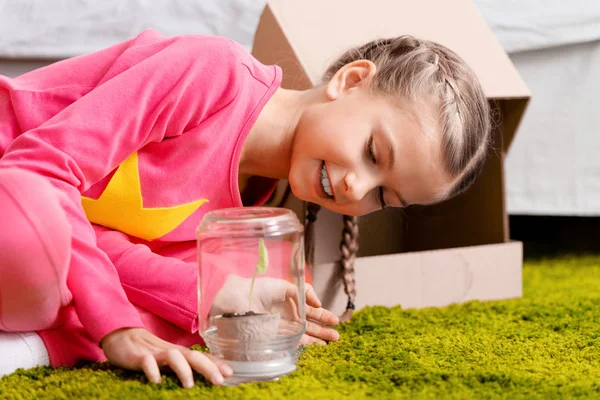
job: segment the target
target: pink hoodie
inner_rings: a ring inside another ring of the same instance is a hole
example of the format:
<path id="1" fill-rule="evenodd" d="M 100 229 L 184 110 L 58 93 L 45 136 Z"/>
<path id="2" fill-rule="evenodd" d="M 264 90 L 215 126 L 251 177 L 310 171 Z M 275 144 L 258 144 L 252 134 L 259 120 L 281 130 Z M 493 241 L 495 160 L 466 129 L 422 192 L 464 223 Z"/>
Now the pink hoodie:
<path id="1" fill-rule="evenodd" d="M 197 329 L 196 272 L 192 262 L 196 227 L 206 212 L 215 209 L 242 205 L 238 185 L 238 166 L 242 145 L 259 112 L 282 82 L 279 67 L 262 65 L 236 43 L 224 38 L 197 36 L 166 37 L 148 30 L 134 39 L 94 53 L 63 61 L 13 79 L 0 77 L 0 168 L 19 167 L 45 176 L 55 187 L 68 194 L 67 217 L 73 228 L 72 256 L 67 280 L 79 319 L 95 342 L 117 328 L 144 326 L 131 301 L 191 332 Z M 188 249 L 188 261 L 170 257 L 170 250 L 179 245 Z M 264 193 L 258 204 L 266 201 L 276 182 L 264 181 L 261 186 Z"/>

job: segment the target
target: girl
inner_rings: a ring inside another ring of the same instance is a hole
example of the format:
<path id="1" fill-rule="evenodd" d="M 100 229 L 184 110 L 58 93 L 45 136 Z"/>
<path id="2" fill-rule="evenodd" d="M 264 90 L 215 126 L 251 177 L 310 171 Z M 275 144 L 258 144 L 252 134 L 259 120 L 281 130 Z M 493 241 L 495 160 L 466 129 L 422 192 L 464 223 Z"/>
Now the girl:
<path id="1" fill-rule="evenodd" d="M 474 74 L 454 53 L 435 43 L 406 36 L 371 42 L 347 52 L 327 70 L 323 84 L 308 91 L 283 90 L 280 67 L 262 65 L 234 42 L 224 38 L 196 36 L 166 37 L 149 30 L 135 38 L 95 53 L 63 61 L 13 79 L 0 77 L 0 303 L 0 330 L 11 332 L 38 331 L 53 366 L 72 365 L 78 360 L 109 361 L 120 367 L 143 370 L 150 381 L 160 382 L 159 366 L 171 366 L 186 388 L 193 385 L 192 368 L 217 385 L 232 371 L 212 356 L 188 350 L 187 346 L 199 342 L 196 294 L 195 229 L 206 212 L 218 208 L 264 204 L 279 180 L 287 178 L 295 196 L 313 205 L 308 220 L 313 221 L 319 206 L 350 216 L 363 215 L 388 206 L 406 207 L 412 204 L 432 204 L 460 193 L 472 183 L 484 162 L 490 135 L 488 103 Z M 317 321 L 308 325 L 304 343 L 338 340 L 338 333 L 322 325 L 336 325 L 337 317 L 322 308 L 310 286 L 307 293 L 308 317 Z M 355 220 L 347 216 L 350 231 Z"/>

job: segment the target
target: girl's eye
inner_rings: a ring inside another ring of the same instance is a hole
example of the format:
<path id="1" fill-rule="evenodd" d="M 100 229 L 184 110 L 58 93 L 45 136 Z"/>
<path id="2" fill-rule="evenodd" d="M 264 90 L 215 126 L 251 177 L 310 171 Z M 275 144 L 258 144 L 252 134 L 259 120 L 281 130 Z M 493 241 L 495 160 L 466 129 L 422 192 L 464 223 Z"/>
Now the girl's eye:
<path id="1" fill-rule="evenodd" d="M 372 162 L 372 163 L 376 165 L 377 163 L 376 156 L 375 158 L 373 147 L 373 136 L 371 136 L 368 141 L 367 146 L 367 152 L 368 156 Z M 384 199 L 384 190 L 383 186 L 379 186 L 376 195 L 376 200 L 383 210 L 387 205 Z"/>
<path id="2" fill-rule="evenodd" d="M 373 164 L 377 164 L 377 161 L 374 154 L 373 145 L 373 136 L 371 136 L 368 141 L 367 149 L 367 153 L 370 159 L 373 163 Z"/>
<path id="3" fill-rule="evenodd" d="M 387 205 L 384 198 L 384 190 L 383 186 L 379 186 L 378 197 L 378 201 L 382 209 L 384 209 Z"/>

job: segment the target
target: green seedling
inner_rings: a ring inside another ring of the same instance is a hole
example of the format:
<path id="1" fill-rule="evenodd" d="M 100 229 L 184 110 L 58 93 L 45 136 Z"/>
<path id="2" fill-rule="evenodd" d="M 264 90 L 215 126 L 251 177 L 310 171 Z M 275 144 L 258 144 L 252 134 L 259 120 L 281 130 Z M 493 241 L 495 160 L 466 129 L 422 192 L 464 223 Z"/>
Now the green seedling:
<path id="1" fill-rule="evenodd" d="M 254 271 L 253 277 L 251 283 L 249 298 L 249 310 L 251 310 L 253 294 L 254 286 L 257 275 L 263 275 L 267 272 L 268 266 L 268 252 L 263 239 L 261 237 L 259 240 L 259 256 L 257 264 Z"/>

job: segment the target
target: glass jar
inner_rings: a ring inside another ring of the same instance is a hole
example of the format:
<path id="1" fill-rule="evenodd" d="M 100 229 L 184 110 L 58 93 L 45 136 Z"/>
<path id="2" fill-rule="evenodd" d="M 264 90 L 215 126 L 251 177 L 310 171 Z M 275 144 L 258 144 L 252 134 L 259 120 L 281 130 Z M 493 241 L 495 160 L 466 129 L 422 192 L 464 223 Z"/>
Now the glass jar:
<path id="1" fill-rule="evenodd" d="M 205 215 L 197 231 L 198 261 L 199 269 L 198 290 L 200 334 L 212 354 L 226 361 L 233 371 L 233 376 L 226 379 L 225 384 L 234 385 L 245 382 L 275 380 L 295 370 L 297 359 L 297 347 L 306 327 L 305 302 L 305 270 L 303 236 L 303 227 L 294 213 L 287 209 L 263 207 L 245 207 L 214 210 Z"/>

